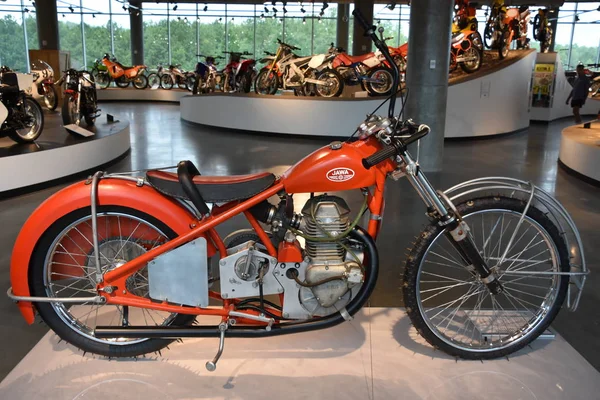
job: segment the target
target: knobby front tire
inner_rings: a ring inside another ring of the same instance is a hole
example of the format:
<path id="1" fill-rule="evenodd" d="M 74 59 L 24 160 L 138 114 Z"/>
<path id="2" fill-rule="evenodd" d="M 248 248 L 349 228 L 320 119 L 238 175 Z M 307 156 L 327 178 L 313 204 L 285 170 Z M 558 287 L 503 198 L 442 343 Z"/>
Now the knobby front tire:
<path id="1" fill-rule="evenodd" d="M 452 245 L 443 228 L 436 224 L 431 224 L 421 233 L 407 259 L 403 282 L 403 294 L 407 312 L 418 333 L 433 346 L 453 356 L 468 359 L 491 359 L 506 356 L 528 345 L 547 329 L 561 308 L 568 289 L 568 276 L 538 274 L 541 272 L 568 272 L 570 268 L 567 246 L 553 222 L 539 208 L 530 207 L 503 263 L 498 264 L 525 207 L 525 202 L 512 198 L 491 196 L 475 199 L 458 205 L 457 209 L 469 226 L 476 245 L 489 266 L 496 269 L 496 274 L 505 289 L 503 293 L 493 296 L 484 284 L 467 270 L 464 262 Z"/>
<path id="2" fill-rule="evenodd" d="M 91 213 L 89 207 L 74 211 L 59 219 L 42 235 L 31 258 L 29 276 L 32 295 L 43 297 L 88 297 L 96 295 L 94 276 L 95 272 L 94 253 L 91 229 Z M 97 325 L 123 326 L 123 306 L 89 304 L 69 305 L 62 303 L 34 303 L 42 319 L 60 338 L 84 351 L 108 357 L 133 357 L 155 352 L 170 344 L 172 340 L 143 338 L 135 339 L 99 339 L 92 334 Z M 174 231 L 162 222 L 151 216 L 136 210 L 115 206 L 103 206 L 98 209 L 98 230 L 100 257 L 103 271 L 111 269 L 144 253 L 177 236 Z M 190 325 L 195 317 L 191 315 L 174 314 L 132 307 L 128 307 L 129 325 L 166 325 L 179 326 Z M 149 293 L 146 268 L 128 278 L 126 291 L 145 298 Z"/>

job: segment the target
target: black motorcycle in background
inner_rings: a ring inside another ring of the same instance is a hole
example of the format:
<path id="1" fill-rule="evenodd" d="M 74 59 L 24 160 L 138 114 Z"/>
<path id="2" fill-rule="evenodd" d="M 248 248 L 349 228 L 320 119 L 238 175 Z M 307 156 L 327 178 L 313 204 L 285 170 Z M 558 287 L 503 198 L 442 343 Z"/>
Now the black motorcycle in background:
<path id="1" fill-rule="evenodd" d="M 65 86 L 63 94 L 62 117 L 64 125 L 75 124 L 79 126 L 84 119 L 88 126 L 93 126 L 100 110 L 97 107 L 97 98 L 95 81 L 92 75 L 86 71 L 80 71 L 73 69 L 66 70 L 63 76 L 57 84 L 62 86 L 63 82 Z"/>
<path id="2" fill-rule="evenodd" d="M 44 118 L 43 111 L 38 102 L 31 97 L 26 95 L 24 91 L 19 88 L 17 75 L 6 67 L 0 67 L 0 137 L 9 137 L 17 143 L 30 143 L 34 141 L 41 135 L 44 124 Z"/>

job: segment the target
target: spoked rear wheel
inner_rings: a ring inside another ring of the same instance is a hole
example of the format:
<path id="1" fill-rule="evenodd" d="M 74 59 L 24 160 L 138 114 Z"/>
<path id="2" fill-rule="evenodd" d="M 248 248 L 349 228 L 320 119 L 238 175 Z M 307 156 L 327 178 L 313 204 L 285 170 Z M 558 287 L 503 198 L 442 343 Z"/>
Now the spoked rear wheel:
<path id="1" fill-rule="evenodd" d="M 404 299 L 408 314 L 418 332 L 432 345 L 453 356 L 470 359 L 488 359 L 507 356 L 532 342 L 548 327 L 558 313 L 567 293 L 568 277 L 551 272 L 569 272 L 569 261 L 567 247 L 555 225 L 543 212 L 531 206 L 517 232 L 504 261 L 500 262 L 526 204 L 516 199 L 501 197 L 485 197 L 466 202 L 457 207 L 470 228 L 474 240 L 487 264 L 492 267 L 504 288 L 503 293 L 493 296 L 484 284 L 467 270 L 465 263 L 440 226 L 433 224 L 421 234 L 409 256 L 404 275 Z"/>
<path id="2" fill-rule="evenodd" d="M 187 325 L 192 323 L 194 316 L 176 314 L 134 307 L 87 303 L 73 305 L 60 302 L 52 303 L 36 303 L 39 314 L 52 330 L 64 340 L 85 351 L 109 357 L 133 357 L 157 351 L 169 344 L 171 340 L 141 338 L 137 339 L 116 338 L 112 339 L 102 339 L 94 337 L 94 329 L 99 325 L 116 327 L 134 325 L 164 326 L 169 325 Z M 93 244 L 90 209 L 84 208 L 73 212 L 60 219 L 46 231 L 33 254 L 30 275 L 30 283 L 34 296 L 49 297 L 91 297 L 97 294 L 95 282 L 95 255 Z M 118 267 L 176 236 L 168 226 L 150 216 L 131 209 L 113 206 L 99 207 L 97 219 L 100 262 L 104 272 Z M 148 297 L 149 289 L 147 269 L 143 268 L 128 279 L 124 289 L 137 296 Z"/>

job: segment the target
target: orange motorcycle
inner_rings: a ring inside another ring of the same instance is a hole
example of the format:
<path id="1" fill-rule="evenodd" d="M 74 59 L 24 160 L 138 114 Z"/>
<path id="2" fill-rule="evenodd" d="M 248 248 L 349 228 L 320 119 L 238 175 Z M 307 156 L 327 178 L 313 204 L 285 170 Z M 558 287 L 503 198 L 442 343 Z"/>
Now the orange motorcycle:
<path id="1" fill-rule="evenodd" d="M 516 40 L 516 45 L 517 49 L 525 49 L 529 48 L 529 40 L 527 37 L 527 31 L 530 18 L 530 12 L 528 6 L 522 6 L 518 8 L 500 8 L 493 24 L 493 31 L 489 34 L 491 37 L 491 48 L 498 50 L 500 59 L 504 59 L 508 54 L 513 40 Z"/>
<path id="2" fill-rule="evenodd" d="M 106 71 L 98 71 L 95 78 L 97 87 L 101 89 L 106 89 L 113 80 L 119 88 L 127 88 L 131 82 L 136 89 L 145 89 L 148 85 L 148 80 L 144 73 L 147 67 L 144 65 L 140 65 L 128 67 L 124 66 L 118 62 L 115 58 L 111 58 L 109 54 L 105 54 L 102 59 L 102 64 L 106 67 Z"/>
<path id="3" fill-rule="evenodd" d="M 418 332 L 437 348 L 455 356 L 480 360 L 505 356 L 529 344 L 551 324 L 567 295 L 570 269 L 581 247 L 571 240 L 569 223 L 556 224 L 552 207 L 564 210 L 548 195 L 542 207 L 536 199 L 546 193 L 524 182 L 503 178 L 478 179 L 442 192 L 434 189 L 406 147 L 428 135 L 429 127 L 394 116 L 396 96 L 390 96 L 387 116 L 370 115 L 348 141 L 333 143 L 315 151 L 279 176 L 269 172 L 238 176 L 202 176 L 191 161 L 180 161 L 176 173 L 158 169 L 148 171 L 141 177 L 100 172 L 55 194 L 34 211 L 21 230 L 12 253 L 10 298 L 16 302 L 27 323 L 33 323 L 36 312 L 62 339 L 85 351 L 111 357 L 131 357 L 159 351 L 175 339 L 189 337 L 219 337 L 218 353 L 205 367 L 213 371 L 223 351 L 225 338 L 260 338 L 329 328 L 352 319 L 372 295 L 380 270 L 376 241 L 384 216 L 385 183 L 406 177 L 423 201 L 431 222 L 419 236 L 407 260 L 402 285 L 406 310 Z M 376 28 L 354 10 L 355 17 L 392 67 L 395 91 L 399 84 L 399 72 L 385 43 L 376 35 Z M 250 228 L 221 237 L 223 225 L 238 215 L 246 218 Z M 333 194 L 343 191 L 356 191 L 362 198 L 360 209 L 352 211 L 344 199 Z M 298 198 L 307 199 L 298 209 L 293 204 Z"/>

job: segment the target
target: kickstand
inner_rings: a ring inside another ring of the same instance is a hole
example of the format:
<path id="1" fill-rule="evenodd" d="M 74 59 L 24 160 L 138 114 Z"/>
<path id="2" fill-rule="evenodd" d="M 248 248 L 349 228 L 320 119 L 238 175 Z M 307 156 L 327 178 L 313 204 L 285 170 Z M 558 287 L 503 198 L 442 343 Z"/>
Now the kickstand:
<path id="1" fill-rule="evenodd" d="M 216 370 L 218 360 L 219 360 L 222 354 L 224 349 L 224 345 L 225 331 L 226 331 L 228 327 L 227 323 L 221 323 L 218 328 L 219 328 L 220 334 L 220 338 L 218 351 L 212 361 L 206 362 L 205 366 L 208 371 L 212 372 Z"/>

